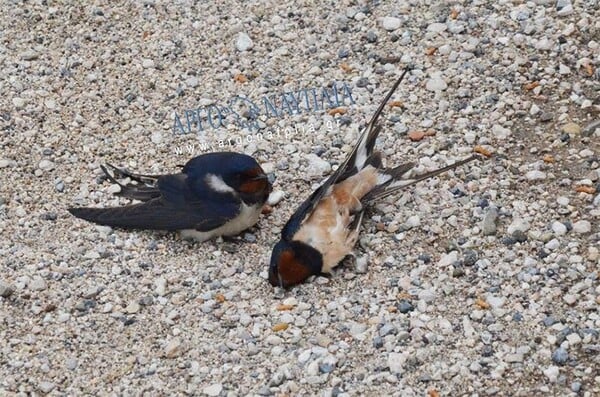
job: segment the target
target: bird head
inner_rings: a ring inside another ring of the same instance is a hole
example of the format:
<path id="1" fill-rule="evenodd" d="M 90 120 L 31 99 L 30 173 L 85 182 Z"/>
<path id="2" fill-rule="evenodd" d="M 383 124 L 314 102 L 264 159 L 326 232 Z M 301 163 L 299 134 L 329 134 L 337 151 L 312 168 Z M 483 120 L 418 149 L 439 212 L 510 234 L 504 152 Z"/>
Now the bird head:
<path id="1" fill-rule="evenodd" d="M 289 241 L 280 240 L 273 249 L 271 259 L 269 270 L 269 281 L 271 285 L 286 288 L 301 283 L 312 275 L 317 275 L 321 273 L 322 265 L 322 255 L 314 248 L 304 243 L 297 241 Z"/>
<path id="2" fill-rule="evenodd" d="M 231 174 L 224 177 L 225 182 L 227 183 L 236 191 L 243 201 L 249 204 L 253 204 L 258 202 L 265 203 L 272 190 L 272 186 L 267 175 L 256 161 L 254 166 L 239 170 Z"/>
<path id="3" fill-rule="evenodd" d="M 184 172 L 194 169 L 201 170 L 203 179 L 213 191 L 223 193 L 236 193 L 246 204 L 265 203 L 272 189 L 272 186 L 265 172 L 254 158 L 244 154 L 232 152 L 218 152 L 216 153 L 209 153 L 190 160 L 184 169 Z"/>

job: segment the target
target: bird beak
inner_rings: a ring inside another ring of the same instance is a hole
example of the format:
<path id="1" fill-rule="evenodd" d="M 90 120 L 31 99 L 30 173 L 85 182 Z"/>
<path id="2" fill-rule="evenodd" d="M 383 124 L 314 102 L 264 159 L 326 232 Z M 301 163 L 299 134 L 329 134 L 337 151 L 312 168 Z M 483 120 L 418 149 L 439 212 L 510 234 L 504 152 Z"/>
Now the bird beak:
<path id="1" fill-rule="evenodd" d="M 259 180 L 268 179 L 267 175 L 263 173 L 264 174 L 260 174 L 250 179 L 253 180 Z"/>

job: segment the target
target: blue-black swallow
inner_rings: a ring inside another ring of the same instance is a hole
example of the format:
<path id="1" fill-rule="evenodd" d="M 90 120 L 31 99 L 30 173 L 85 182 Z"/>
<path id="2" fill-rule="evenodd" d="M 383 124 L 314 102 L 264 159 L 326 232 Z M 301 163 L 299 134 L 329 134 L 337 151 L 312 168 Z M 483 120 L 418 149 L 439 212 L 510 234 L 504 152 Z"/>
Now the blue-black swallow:
<path id="1" fill-rule="evenodd" d="M 301 283 L 311 276 L 330 272 L 345 257 L 351 253 L 359 235 L 359 231 L 365 209 L 374 202 L 420 181 L 437 175 L 479 158 L 473 156 L 450 165 L 415 177 L 409 178 L 407 173 L 414 167 L 414 163 L 406 163 L 393 168 L 383 168 L 380 153 L 374 151 L 375 141 L 382 127 L 377 122 L 384 107 L 408 71 L 408 68 L 395 83 L 361 134 L 356 145 L 336 171 L 297 209 L 283 228 L 280 241 L 274 246 L 269 267 L 268 280 L 273 286 L 288 287 Z"/>
<path id="2" fill-rule="evenodd" d="M 191 159 L 183 167 L 180 173 L 161 175 L 144 175 L 130 173 L 109 165 L 113 172 L 137 182 L 137 185 L 130 184 L 126 185 L 120 184 L 103 165 L 103 170 L 111 181 L 120 185 L 122 196 L 143 201 L 139 203 L 120 207 L 100 208 L 81 207 L 68 209 L 70 213 L 79 218 L 102 225 L 126 229 L 144 229 L 174 231 L 180 231 L 183 237 L 204 241 L 217 236 L 233 236 L 257 223 L 259 216 L 272 188 L 267 176 L 255 159 L 248 155 L 231 152 L 216 152 L 201 155 Z"/>

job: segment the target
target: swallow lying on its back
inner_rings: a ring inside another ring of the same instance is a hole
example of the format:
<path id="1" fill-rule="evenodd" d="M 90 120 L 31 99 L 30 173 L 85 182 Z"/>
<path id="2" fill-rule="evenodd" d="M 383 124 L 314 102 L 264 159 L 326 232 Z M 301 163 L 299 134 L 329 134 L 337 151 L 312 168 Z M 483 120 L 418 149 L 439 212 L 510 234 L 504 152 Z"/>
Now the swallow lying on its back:
<path id="1" fill-rule="evenodd" d="M 110 166 L 115 172 L 138 182 L 140 186 L 119 184 L 109 173 L 105 167 L 101 167 L 111 181 L 121 186 L 120 195 L 143 202 L 122 207 L 100 208 L 69 208 L 69 212 L 75 216 L 98 224 L 127 229 L 145 229 L 175 231 L 180 231 L 183 237 L 203 241 L 218 236 L 233 236 L 252 226 L 257 222 L 262 209 L 271 191 L 271 185 L 263 170 L 253 157 L 228 151 L 201 155 L 188 161 L 180 173 L 153 176 L 132 174 Z"/>
<path id="2" fill-rule="evenodd" d="M 381 128 L 377 121 L 385 105 L 402 80 L 408 70 L 405 70 L 389 92 L 360 136 L 357 145 L 335 172 L 298 208 L 283 228 L 281 238 L 273 249 L 269 269 L 269 281 L 273 286 L 288 287 L 302 282 L 312 275 L 329 272 L 345 257 L 351 253 L 359 235 L 359 231 L 365 208 L 371 203 L 406 187 L 464 164 L 479 157 L 473 156 L 443 168 L 409 179 L 403 179 L 403 175 L 413 168 L 413 163 L 403 164 L 394 168 L 383 168 L 380 154 L 373 151 L 376 139 Z"/>

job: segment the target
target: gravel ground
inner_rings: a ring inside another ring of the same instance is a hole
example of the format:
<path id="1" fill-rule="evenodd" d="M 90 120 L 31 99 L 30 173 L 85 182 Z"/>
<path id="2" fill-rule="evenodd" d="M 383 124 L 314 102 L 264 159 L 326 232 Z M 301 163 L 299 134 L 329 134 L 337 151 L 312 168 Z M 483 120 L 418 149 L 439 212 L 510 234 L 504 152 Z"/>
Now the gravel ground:
<path id="1" fill-rule="evenodd" d="M 95 2 L 83 7 L 78 2 L 0 1 L 0 145 L 0 395 L 254 395 L 539 396 L 600 395 L 600 253 L 600 5 L 597 0 L 471 1 L 374 1 L 365 6 L 345 0 L 336 4 L 307 1 L 290 8 L 274 1 L 201 3 L 179 1 Z M 385 126 L 378 143 L 389 165 L 415 160 L 423 171 L 465 157 L 479 144 L 496 156 L 426 182 L 379 204 L 366 220 L 355 260 L 340 267 L 331 278 L 321 278 L 284 292 L 266 282 L 266 267 L 279 231 L 296 206 L 343 160 L 364 124 L 407 63 L 415 67 L 395 95 L 396 106 L 386 108 Z M 237 242 L 190 243 L 168 233 L 130 232 L 95 226 L 70 216 L 65 208 L 75 205 L 109 206 L 126 203 L 100 175 L 99 165 L 106 162 L 148 173 L 171 171 L 192 156 L 180 150 L 190 145 L 200 155 L 200 144 L 253 154 L 275 178 L 275 189 L 281 201 Z M 264 96 L 333 84 L 347 83 L 355 102 L 336 112 L 323 111 L 255 119 L 262 133 L 285 128 L 292 132 L 263 139 L 232 124 L 198 134 L 174 135 L 174 119 L 189 109 L 224 103 L 239 94 L 258 102 Z M 240 143 L 224 146 L 223 141 L 251 136 Z"/>

